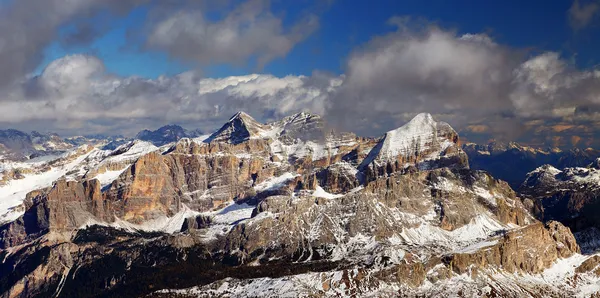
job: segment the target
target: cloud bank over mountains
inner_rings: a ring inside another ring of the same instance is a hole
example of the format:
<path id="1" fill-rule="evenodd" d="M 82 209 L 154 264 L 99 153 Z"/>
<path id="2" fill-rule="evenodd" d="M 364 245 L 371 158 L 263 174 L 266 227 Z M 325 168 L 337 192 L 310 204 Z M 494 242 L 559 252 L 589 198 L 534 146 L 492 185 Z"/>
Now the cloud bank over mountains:
<path id="1" fill-rule="evenodd" d="M 171 122 L 208 131 L 216 128 L 236 111 L 243 110 L 263 121 L 273 120 L 301 110 L 324 115 L 336 128 L 360 132 L 364 135 L 376 135 L 400 125 L 418 112 L 431 112 L 464 132 L 467 137 L 481 135 L 503 139 L 516 139 L 528 133 L 542 137 L 544 143 L 554 133 L 572 130 L 573 135 L 592 138 L 596 133 L 588 127 L 600 124 L 600 69 L 579 70 L 570 61 L 553 52 L 533 53 L 499 44 L 490 36 L 482 33 L 464 34 L 426 22 L 414 22 L 400 17 L 389 20 L 396 28 L 393 32 L 376 37 L 354 50 L 345 63 L 345 74 L 335 75 L 315 71 L 312 75 L 277 77 L 265 73 L 225 78 L 206 78 L 200 70 L 152 79 L 137 77 L 120 77 L 107 72 L 102 61 L 93 55 L 70 55 L 54 61 L 37 76 L 28 76 L 28 65 L 57 33 L 57 28 L 77 15 L 91 13 L 100 7 L 116 13 L 126 12 L 144 1 L 79 1 L 68 11 L 54 7 L 71 1 L 51 0 L 46 29 L 23 26 L 23 21 L 34 17 L 25 12 L 24 7 L 35 4 L 35 0 L 14 3 L 8 10 L 18 14 L 0 22 L 0 66 L 4 70 L 0 76 L 0 125 L 5 127 L 46 128 L 65 134 L 92 133 L 121 133 L 131 135 L 143 128 L 154 128 Z M 187 10 L 178 9 L 159 16 L 149 25 L 145 47 L 162 50 L 175 58 L 202 66 L 212 63 L 241 64 L 253 59 L 258 67 L 283 56 L 318 28 L 318 16 L 309 14 L 290 26 L 283 26 L 282 19 L 271 12 L 267 1 L 250 1 L 236 6 L 219 20 L 203 17 L 202 6 Z M 10 28 L 27 32 L 8 32 Z"/>

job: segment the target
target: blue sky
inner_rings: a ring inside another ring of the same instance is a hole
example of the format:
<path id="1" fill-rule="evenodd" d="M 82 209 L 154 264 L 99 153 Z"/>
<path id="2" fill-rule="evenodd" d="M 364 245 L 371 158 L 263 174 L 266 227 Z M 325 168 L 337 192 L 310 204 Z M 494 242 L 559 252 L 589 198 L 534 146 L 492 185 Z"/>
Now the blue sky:
<path id="1" fill-rule="evenodd" d="M 563 57 L 574 60 L 579 67 L 590 67 L 599 64 L 600 40 L 596 39 L 598 26 L 593 25 L 581 30 L 574 30 L 569 25 L 567 11 L 573 2 L 565 0 L 549 1 L 536 0 L 524 1 L 513 0 L 505 1 L 496 0 L 488 1 L 460 0 L 454 1 L 435 0 L 427 1 L 407 0 L 403 1 L 385 0 L 368 1 L 360 0 L 334 1 L 320 13 L 320 27 L 305 40 L 296 45 L 285 58 L 274 59 L 261 70 L 252 65 L 236 66 L 223 64 L 202 66 L 204 74 L 213 78 L 257 72 L 278 75 L 309 75 L 316 70 L 339 74 L 344 72 L 344 63 L 350 52 L 375 36 L 383 35 L 396 29 L 386 21 L 394 16 L 406 16 L 425 19 L 447 29 L 453 29 L 461 33 L 485 33 L 493 37 L 496 42 L 535 53 L 547 50 L 560 52 Z M 153 78 L 163 74 L 170 75 L 196 68 L 192 63 L 170 59 L 167 54 L 157 51 L 141 51 L 138 45 L 129 43 L 127 33 L 140 34 L 140 28 L 148 16 L 148 6 L 141 6 L 131 11 L 128 15 L 111 21 L 110 30 L 86 46 L 67 46 L 55 41 L 44 50 L 45 56 L 38 72 L 52 61 L 71 53 L 92 53 L 103 60 L 109 72 L 124 76 L 132 75 Z M 274 14 L 283 16 L 284 26 L 290 26 L 302 12 L 318 4 L 307 1 L 274 1 L 272 8 Z M 98 18 L 95 25 L 101 26 L 102 18 Z M 68 28 L 61 28 L 62 32 L 68 32 Z"/>
<path id="2" fill-rule="evenodd" d="M 0 126 L 29 130 L 50 130 L 66 135 L 92 133 L 118 133 L 133 135 L 140 130 L 174 123 L 211 132 L 237 111 L 243 110 L 263 122 L 278 119 L 302 111 L 322 115 L 338 129 L 374 136 L 402 125 L 417 113 L 428 112 L 452 125 L 466 138 L 518 140 L 533 144 L 586 147 L 600 142 L 600 122 L 600 42 L 597 37 L 600 29 L 600 0 L 428 0 L 294 0 L 85 0 L 0 0 L 0 110 L 5 111 L 0 118 Z"/>

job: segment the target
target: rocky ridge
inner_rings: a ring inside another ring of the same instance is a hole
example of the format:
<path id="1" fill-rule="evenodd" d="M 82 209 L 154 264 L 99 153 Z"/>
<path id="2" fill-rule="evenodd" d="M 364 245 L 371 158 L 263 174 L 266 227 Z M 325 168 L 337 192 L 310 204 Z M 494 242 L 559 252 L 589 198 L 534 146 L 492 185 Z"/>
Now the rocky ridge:
<path id="1" fill-rule="evenodd" d="M 145 141 L 149 142 L 156 146 L 162 146 L 171 143 L 176 142 L 183 138 L 194 138 L 202 136 L 204 134 L 199 130 L 189 131 L 178 125 L 168 125 L 161 127 L 154 131 L 148 130 L 142 130 L 136 135 L 134 139 Z"/>
<path id="2" fill-rule="evenodd" d="M 404 126 L 375 139 L 357 137 L 353 134 L 329 131 L 323 118 L 303 112 L 265 125 L 240 112 L 208 138 L 185 138 L 160 147 L 138 140 L 111 150 L 88 148 L 65 164 L 54 183 L 22 195 L 24 209 L 0 228 L 2 272 L 12 272 L 0 278 L 0 287 L 5 297 L 46 295 L 71 296 L 226 296 L 281 295 L 280 289 L 288 288 L 294 296 L 358 296 L 370 293 L 405 296 L 474 295 L 525 297 L 536 291 L 558 296 L 584 293 L 598 280 L 592 256 L 582 256 L 571 231 L 557 222 L 540 223 L 530 214 L 528 205 L 505 183 L 484 172 L 469 169 L 467 156 L 459 146 L 458 134 L 448 125 L 422 113 Z M 577 284 L 572 282 L 576 275 L 568 272 L 549 283 L 543 278 L 563 262 L 578 265 Z M 516 276 L 528 276 L 532 279 L 523 281 Z"/>

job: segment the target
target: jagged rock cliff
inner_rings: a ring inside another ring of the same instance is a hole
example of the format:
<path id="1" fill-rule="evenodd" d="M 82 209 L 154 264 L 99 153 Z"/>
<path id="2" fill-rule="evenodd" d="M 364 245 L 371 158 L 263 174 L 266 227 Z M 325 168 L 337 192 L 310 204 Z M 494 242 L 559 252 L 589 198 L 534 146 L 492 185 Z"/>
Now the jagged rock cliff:
<path id="1" fill-rule="evenodd" d="M 460 148 L 457 133 L 446 123 L 436 121 L 428 114 L 419 114 L 411 122 L 375 140 L 329 130 L 324 119 L 303 112 L 265 125 L 240 112 L 208 138 L 184 138 L 160 148 L 139 140 L 112 150 L 89 149 L 66 166 L 59 180 L 21 198 L 23 211 L 0 228 L 2 272 L 12 272 L 0 278 L 3 296 L 133 296 L 146 295 L 280 296 L 284 287 L 294 296 L 360 296 L 372 292 L 380 296 L 433 296 L 469 293 L 518 297 L 530 295 L 532 285 L 555 296 L 579 293 L 579 286 L 571 284 L 569 272 L 555 284 L 520 281 L 515 274 L 536 278 L 554 268 L 562 260 L 584 263 L 581 286 L 595 283 L 593 262 L 580 255 L 579 247 L 569 229 L 556 222 L 541 224 L 532 216 L 520 197 L 505 183 L 482 171 L 469 170 L 467 156 Z"/>

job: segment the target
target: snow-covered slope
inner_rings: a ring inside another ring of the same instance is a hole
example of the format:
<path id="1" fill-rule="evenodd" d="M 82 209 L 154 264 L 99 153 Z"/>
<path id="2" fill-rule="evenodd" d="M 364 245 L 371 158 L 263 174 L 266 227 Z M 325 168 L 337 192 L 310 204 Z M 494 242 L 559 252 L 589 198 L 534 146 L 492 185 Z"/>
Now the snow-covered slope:
<path id="1" fill-rule="evenodd" d="M 435 121 L 431 115 L 427 113 L 422 113 L 417 115 L 408 123 L 394 130 L 389 131 L 383 136 L 379 142 L 369 153 L 360 167 L 364 168 L 370 166 L 378 167 L 389 163 L 400 162 L 402 166 L 407 166 L 411 164 L 422 165 L 430 168 L 430 164 L 424 162 L 431 161 L 452 155 L 460 155 L 464 154 L 458 146 L 458 135 L 447 123 Z"/>
<path id="2" fill-rule="evenodd" d="M 26 214 L 0 227 L 0 247 L 11 251 L 0 266 L 34 263 L 35 271 L 17 270 L 10 292 L 15 294 L 26 280 L 27 294 L 44 290 L 36 281 L 41 278 L 45 285 L 58 287 L 65 296 L 81 296 L 92 291 L 101 295 L 143 296 L 154 290 L 199 285 L 191 294 L 206 293 L 226 296 L 270 294 L 277 296 L 365 296 L 458 295 L 457 287 L 464 292 L 470 285 L 476 289 L 473 293 L 494 295 L 496 279 L 483 279 L 500 274 L 540 275 L 554 263 L 577 254 L 580 250 L 571 232 L 559 223 L 542 224 L 533 218 L 528 207 L 508 185 L 484 172 L 468 169 L 465 153 L 458 147 L 458 135 L 448 124 L 435 121 L 430 114 L 420 114 L 408 123 L 378 139 L 362 138 L 349 133 L 330 132 L 320 117 L 306 113 L 300 113 L 272 123 L 261 124 L 245 113 L 238 113 L 208 138 L 184 138 L 161 147 L 139 140 L 126 143 L 113 150 L 96 148 L 62 159 L 38 160 L 33 172 L 18 173 L 3 171 L 9 182 L 30 178 L 50 188 L 38 194 L 35 201 L 27 204 Z M 35 259 L 34 251 L 49 252 L 46 260 Z M 20 202 L 29 189 L 18 189 L 11 184 L 11 191 L 19 190 Z M 513 285 L 509 277 L 510 291 L 521 291 L 523 284 Z M 66 178 L 52 183 L 59 175 Z M 556 293 L 574 293 L 567 289 Z M 46 172 L 56 175 L 43 178 Z M 112 266 L 106 270 L 106 259 Z"/>
<path id="3" fill-rule="evenodd" d="M 399 155 L 405 156 L 419 153 L 430 150 L 438 145 L 440 146 L 440 152 L 452 144 L 449 140 L 438 140 L 438 127 L 446 124 L 436 122 L 430 114 L 424 113 L 417 115 L 409 122 L 401 127 L 386 133 L 380 149 L 377 153 L 377 159 L 384 161 L 393 160 Z"/>
<path id="4" fill-rule="evenodd" d="M 25 210 L 20 207 L 29 192 L 40 189 L 52 186 L 53 182 L 62 177 L 70 173 L 79 172 L 86 164 L 86 158 L 97 152 L 97 149 L 93 149 L 86 145 L 77 149 L 67 152 L 59 156 L 49 156 L 25 162 L 15 162 L 4 165 L 4 171 L 13 170 L 19 171 L 25 173 L 18 179 L 12 179 L 7 181 L 4 185 L 0 185 L 0 224 L 6 222 L 13 220 L 22 215 Z"/>
<path id="5" fill-rule="evenodd" d="M 22 162 L 4 161 L 0 166 L 0 172 L 3 176 L 0 180 L 5 181 L 0 184 L 0 224 L 16 219 L 25 211 L 21 205 L 29 192 L 52 186 L 55 181 L 62 177 L 72 180 L 87 179 L 99 179 L 103 187 L 116 179 L 130 164 L 143 155 L 153 151 L 159 150 L 159 148 L 147 142 L 137 140 L 125 144 L 114 150 L 103 150 L 87 145 L 83 145 L 59 155 L 53 155 L 43 156 Z M 18 177 L 10 178 L 14 173 L 18 173 Z"/>
<path id="6" fill-rule="evenodd" d="M 569 167 L 561 170 L 549 165 L 542 166 L 527 174 L 525 181 L 521 184 L 519 191 L 523 196 L 531 200 L 538 217 L 544 220 L 557 220 L 563 222 L 580 235 L 586 234 L 588 229 L 600 229 L 600 219 L 597 215 L 600 211 L 600 158 L 586 167 Z M 590 246 L 590 242 L 597 242 L 592 239 L 585 239 L 581 245 Z M 600 246 L 596 243 L 596 248 L 600 250 Z"/>

